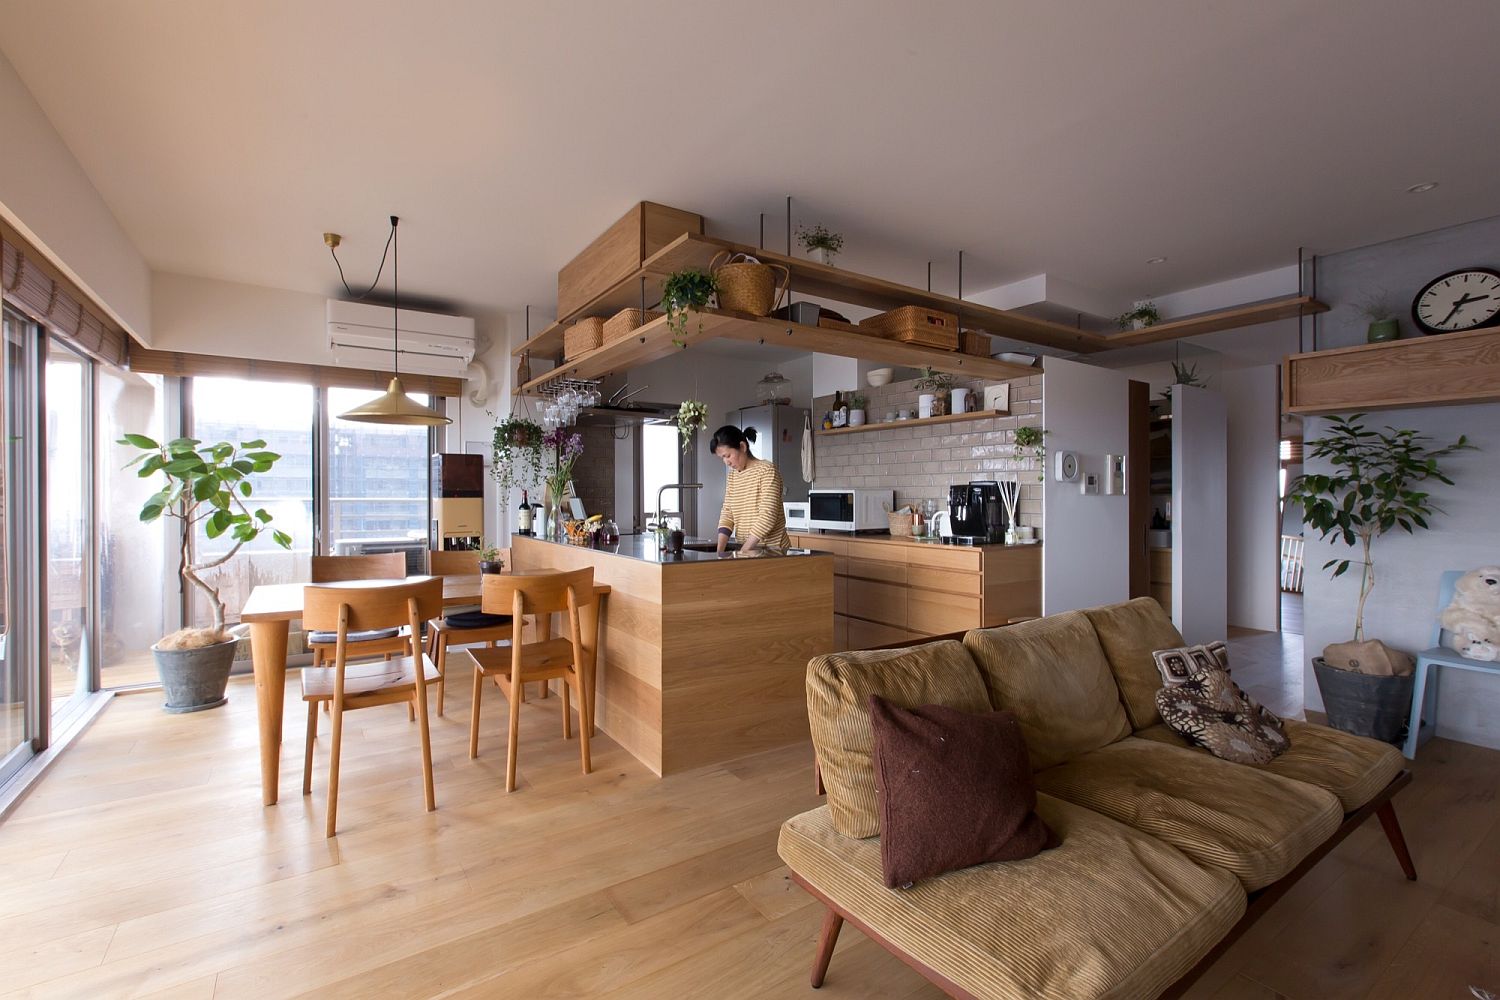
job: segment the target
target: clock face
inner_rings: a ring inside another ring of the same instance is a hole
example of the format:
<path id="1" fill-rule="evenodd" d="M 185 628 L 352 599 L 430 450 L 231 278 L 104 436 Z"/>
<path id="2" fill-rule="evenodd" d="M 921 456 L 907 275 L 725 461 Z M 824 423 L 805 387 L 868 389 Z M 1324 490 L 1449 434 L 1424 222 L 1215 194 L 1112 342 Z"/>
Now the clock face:
<path id="1" fill-rule="evenodd" d="M 1412 307 L 1413 320 L 1427 333 L 1443 333 L 1469 330 L 1494 324 L 1500 321 L 1500 271 L 1484 268 L 1468 268 L 1442 275 L 1430 282 L 1417 294 Z"/>

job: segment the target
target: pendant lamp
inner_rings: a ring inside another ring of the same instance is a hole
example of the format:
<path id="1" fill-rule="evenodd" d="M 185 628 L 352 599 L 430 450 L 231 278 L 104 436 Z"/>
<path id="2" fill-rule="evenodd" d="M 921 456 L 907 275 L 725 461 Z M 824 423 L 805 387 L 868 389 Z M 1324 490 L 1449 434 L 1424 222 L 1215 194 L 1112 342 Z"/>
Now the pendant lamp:
<path id="1" fill-rule="evenodd" d="M 360 422 L 397 425 L 439 426 L 451 423 L 451 419 L 431 408 L 420 404 L 405 393 L 399 375 L 399 252 L 398 217 L 391 216 L 393 245 L 393 376 L 385 393 L 340 415 L 340 419 Z"/>

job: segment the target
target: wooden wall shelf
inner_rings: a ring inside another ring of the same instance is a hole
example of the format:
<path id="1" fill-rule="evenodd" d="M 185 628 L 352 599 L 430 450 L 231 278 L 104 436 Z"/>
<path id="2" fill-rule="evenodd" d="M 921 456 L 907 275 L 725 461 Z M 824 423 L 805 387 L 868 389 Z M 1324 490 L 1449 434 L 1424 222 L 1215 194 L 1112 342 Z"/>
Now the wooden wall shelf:
<path id="1" fill-rule="evenodd" d="M 769 318 L 711 309 L 688 314 L 683 340 L 688 346 L 708 339 L 723 338 L 755 343 L 772 343 L 797 350 L 913 367 L 927 367 L 957 375 L 1003 380 L 1038 375 L 1042 368 L 902 343 L 864 334 L 810 326 Z M 674 342 L 666 317 L 660 317 L 639 328 L 630 335 L 586 353 L 536 377 L 516 390 L 520 394 L 530 393 L 559 378 L 595 379 L 654 361 L 681 349 Z"/>
<path id="2" fill-rule="evenodd" d="M 1309 296 L 1292 296 L 1206 313 L 1158 324 L 1139 330 L 1126 331 L 1105 337 L 1107 349 L 1117 349 L 1180 339 L 1287 319 L 1291 319 L 1328 311 L 1329 306 Z"/>
<path id="3" fill-rule="evenodd" d="M 1401 340 L 1288 356 L 1283 363 L 1283 402 L 1285 413 L 1318 414 L 1343 411 L 1500 402 L 1500 328 Z"/>
<path id="4" fill-rule="evenodd" d="M 868 423 L 858 426 L 816 430 L 817 436 L 829 436 L 916 427 L 957 423 L 1008 416 L 1008 411 L 985 410 L 971 413 L 952 414 L 935 417 L 898 420 L 888 422 Z"/>

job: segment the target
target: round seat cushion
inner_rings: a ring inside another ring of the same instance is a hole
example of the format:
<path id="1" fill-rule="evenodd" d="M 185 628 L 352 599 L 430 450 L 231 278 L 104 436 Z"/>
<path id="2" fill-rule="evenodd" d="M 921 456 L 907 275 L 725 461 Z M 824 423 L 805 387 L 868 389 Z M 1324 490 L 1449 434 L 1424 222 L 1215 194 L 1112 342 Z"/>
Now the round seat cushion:
<path id="1" fill-rule="evenodd" d="M 477 629 L 498 627 L 509 624 L 512 620 L 510 616 L 490 614 L 479 611 L 464 611 L 447 614 L 443 620 L 445 626 L 457 629 Z"/>

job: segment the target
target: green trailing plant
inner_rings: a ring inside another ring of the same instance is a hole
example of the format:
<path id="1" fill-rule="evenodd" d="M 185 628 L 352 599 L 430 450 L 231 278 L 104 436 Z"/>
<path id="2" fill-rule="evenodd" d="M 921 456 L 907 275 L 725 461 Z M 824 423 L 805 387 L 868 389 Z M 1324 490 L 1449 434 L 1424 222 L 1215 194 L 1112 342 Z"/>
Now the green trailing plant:
<path id="1" fill-rule="evenodd" d="M 1040 466 L 1038 477 L 1039 482 L 1045 481 L 1045 453 L 1044 438 L 1046 430 L 1030 425 L 1016 428 L 1012 434 L 1017 456 L 1035 460 Z"/>
<path id="2" fill-rule="evenodd" d="M 494 427 L 492 442 L 492 459 L 491 474 L 505 496 L 514 488 L 535 488 L 540 479 L 543 462 L 542 448 L 544 432 L 540 425 L 524 417 L 512 415 Z"/>
<path id="3" fill-rule="evenodd" d="M 1117 319 L 1117 323 L 1121 329 L 1131 329 L 1136 327 L 1136 321 L 1140 321 L 1140 326 L 1147 327 L 1160 323 L 1161 319 L 1158 307 L 1152 301 L 1146 301 L 1137 305 L 1132 309 L 1120 315 Z"/>
<path id="4" fill-rule="evenodd" d="M 1300 504 L 1303 522 L 1325 539 L 1331 537 L 1359 550 L 1359 558 L 1332 558 L 1321 567 L 1337 578 L 1358 564 L 1362 575 L 1355 617 L 1354 642 L 1363 641 L 1365 605 L 1377 579 L 1371 551 L 1375 539 L 1397 528 L 1409 533 L 1429 527 L 1429 519 L 1441 510 L 1421 487 L 1430 480 L 1453 486 L 1452 480 L 1440 469 L 1439 460 L 1461 450 L 1474 450 L 1465 436 L 1444 447 L 1428 447 L 1428 437 L 1413 430 L 1387 427 L 1383 433 L 1365 428 L 1363 414 L 1331 418 L 1327 435 L 1304 445 L 1309 459 L 1330 464 L 1330 473 L 1306 473 L 1296 478 L 1288 490 L 1288 500 Z"/>
<path id="5" fill-rule="evenodd" d="M 954 376 L 948 373 L 935 371 L 931 366 L 923 367 L 921 376 L 914 381 L 914 388 L 920 393 L 927 393 L 942 394 L 950 391 L 954 383 Z"/>
<path id="6" fill-rule="evenodd" d="M 842 234 L 830 230 L 818 223 L 810 228 L 799 226 L 797 231 L 796 238 L 799 244 L 807 251 L 821 249 L 826 250 L 831 257 L 840 253 L 844 244 L 844 238 Z"/>
<path id="7" fill-rule="evenodd" d="M 263 531 L 269 531 L 275 544 L 289 550 L 293 538 L 285 532 L 269 527 L 273 516 L 263 508 L 252 508 L 248 503 L 254 496 L 254 476 L 270 471 L 281 456 L 266 449 L 266 441 L 255 440 L 234 444 L 223 441 L 206 446 L 200 439 L 180 438 L 161 444 L 144 435 L 126 434 L 116 443 L 140 451 L 125 467 L 139 465 L 138 475 L 145 479 L 160 474 L 166 481 L 160 490 L 146 499 L 138 516 L 143 523 L 153 523 L 165 516 L 182 522 L 179 564 L 179 574 L 185 583 L 202 591 L 213 613 L 209 634 L 224 640 L 225 606 L 218 589 L 205 581 L 201 574 L 228 563 L 244 545 L 257 539 Z M 235 543 L 222 554 L 193 561 L 191 544 L 199 525 L 209 540 L 228 535 Z"/>
<path id="8" fill-rule="evenodd" d="M 681 445 L 684 452 L 690 448 L 695 431 L 706 428 L 707 420 L 707 405 L 697 400 L 690 399 L 684 401 L 680 406 L 676 419 L 681 438 Z"/>
<path id="9" fill-rule="evenodd" d="M 668 317 L 668 324 L 674 335 L 673 342 L 677 347 L 686 347 L 686 317 L 689 310 L 700 311 L 706 308 L 718 289 L 714 275 L 695 269 L 686 269 L 670 274 L 663 283 L 661 305 Z M 702 333 L 701 315 L 699 321 L 699 332 Z"/>

